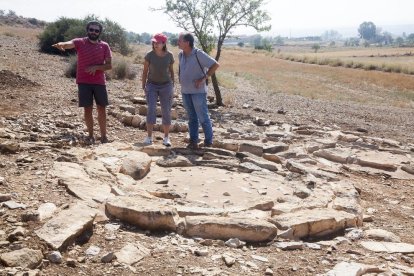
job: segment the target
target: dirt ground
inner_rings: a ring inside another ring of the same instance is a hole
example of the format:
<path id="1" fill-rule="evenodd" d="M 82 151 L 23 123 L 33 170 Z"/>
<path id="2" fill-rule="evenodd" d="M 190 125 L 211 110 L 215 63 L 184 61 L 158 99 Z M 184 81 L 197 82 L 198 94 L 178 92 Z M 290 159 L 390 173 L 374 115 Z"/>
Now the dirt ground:
<path id="1" fill-rule="evenodd" d="M 374 253 L 366 250 L 356 243 L 343 243 L 314 250 L 307 248 L 301 250 L 283 251 L 270 244 L 249 244 L 242 249 L 231 249 L 218 242 L 208 247 L 209 257 L 201 257 L 191 252 L 191 246 L 195 241 L 183 238 L 173 233 L 152 233 L 118 222 L 121 226 L 119 241 L 140 242 L 151 246 L 151 256 L 131 267 L 102 263 L 96 258 L 79 259 L 76 267 L 52 264 L 44 265 L 42 272 L 46 275 L 119 275 L 264 275 L 267 268 L 271 269 L 274 275 L 315 275 L 325 273 L 340 261 L 351 261 L 385 267 L 390 262 L 414 267 L 414 255 Z M 43 141 L 47 142 L 68 141 L 84 133 L 82 110 L 77 107 L 77 90 L 74 80 L 64 77 L 63 73 L 67 63 L 66 58 L 39 53 L 36 42 L 15 36 L 0 35 L 0 129 L 12 125 L 19 141 Z M 231 117 L 248 118 L 262 117 L 279 122 L 325 126 L 336 126 L 344 130 L 355 131 L 361 127 L 371 136 L 394 139 L 414 148 L 413 110 L 382 106 L 370 107 L 344 102 L 332 102 L 315 100 L 284 94 L 263 94 L 246 80 L 240 79 L 237 88 L 231 91 L 222 90 L 224 95 L 238 92 L 231 106 L 212 110 L 212 116 L 216 124 L 228 127 L 226 120 Z M 392 232 L 400 237 L 402 242 L 414 244 L 414 183 L 406 180 L 389 179 L 384 176 L 371 176 L 349 173 L 349 177 L 360 190 L 363 209 L 373 209 L 374 222 L 364 223 L 364 228 L 379 228 Z M 56 158 L 56 154 L 70 148 L 71 144 L 67 142 L 55 151 L 45 151 L 33 149 L 21 149 L 18 154 L 0 154 L 0 177 L 5 178 L 0 185 L 0 193 L 11 193 L 18 201 L 27 203 L 52 202 L 60 206 L 70 203 L 72 198 L 63 189 L 47 179 L 47 171 Z M 20 221 L 21 210 L 10 210 L 0 207 L 0 229 L 8 230 L 12 224 L 20 223 L 28 229 L 30 234 L 21 242 L 32 248 L 46 250 L 45 245 L 38 241 L 32 231 L 41 225 L 36 222 L 24 223 Z M 120 105 L 131 97 L 143 95 L 139 88 L 141 82 L 137 80 L 112 80 L 107 84 L 112 105 Z M 63 254 L 64 258 L 78 258 L 79 252 L 83 252 L 92 244 L 115 250 L 120 248 L 120 243 L 106 239 L 104 224 L 97 222 L 94 226 L 94 232 L 88 244 L 74 246 Z M 111 140 L 129 142 L 141 142 L 145 136 L 145 131 L 125 126 L 113 117 L 108 115 L 108 135 Z M 242 261 L 229 267 L 222 261 L 214 260 L 214 255 L 227 253 Z M 267 257 L 268 262 L 259 262 L 259 268 L 251 270 L 249 263 L 254 255 Z M 183 134 L 172 133 L 173 145 L 185 145 Z M 254 108 L 241 108 L 246 103 Z M 0 254 L 8 249 L 0 248 Z M 282 109 L 286 112 L 276 112 Z"/>

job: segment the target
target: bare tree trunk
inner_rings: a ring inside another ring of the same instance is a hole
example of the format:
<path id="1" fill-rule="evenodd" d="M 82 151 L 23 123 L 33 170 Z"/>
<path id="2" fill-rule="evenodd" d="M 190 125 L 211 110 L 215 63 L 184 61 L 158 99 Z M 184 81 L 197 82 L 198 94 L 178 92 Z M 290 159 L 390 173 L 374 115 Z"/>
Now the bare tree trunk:
<path id="1" fill-rule="evenodd" d="M 211 77 L 216 98 L 216 102 L 217 106 L 224 106 L 222 98 L 220 89 L 218 83 L 217 78 L 215 72 Z M 218 61 L 220 57 L 221 53 L 222 46 L 223 42 L 223 39 L 219 39 L 217 46 L 217 50 L 215 60 Z"/>
<path id="2" fill-rule="evenodd" d="M 216 102 L 217 106 L 224 106 L 220 90 L 217 79 L 215 72 L 211 77 L 215 94 L 216 98 Z"/>

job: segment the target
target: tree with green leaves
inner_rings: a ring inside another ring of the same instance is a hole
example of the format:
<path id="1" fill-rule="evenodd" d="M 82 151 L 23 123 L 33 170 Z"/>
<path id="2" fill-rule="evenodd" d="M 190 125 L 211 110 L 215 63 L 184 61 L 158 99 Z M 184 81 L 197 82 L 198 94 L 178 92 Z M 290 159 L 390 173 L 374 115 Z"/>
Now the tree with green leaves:
<path id="1" fill-rule="evenodd" d="M 409 43 L 407 44 L 414 45 L 414 33 L 412 33 L 408 35 L 406 41 Z"/>
<path id="2" fill-rule="evenodd" d="M 404 39 L 401 37 L 397 37 L 395 40 L 395 44 L 399 47 L 403 46 L 404 42 Z"/>
<path id="3" fill-rule="evenodd" d="M 377 29 L 376 25 L 372 22 L 364 22 L 359 25 L 358 32 L 360 35 L 360 37 L 368 41 L 374 40 L 377 34 Z"/>
<path id="4" fill-rule="evenodd" d="M 311 48 L 313 49 L 316 54 L 317 52 L 321 47 L 320 44 L 316 43 L 314 44 L 313 44 Z"/>
<path id="5" fill-rule="evenodd" d="M 220 59 L 223 44 L 226 39 L 236 27 L 243 26 L 252 27 L 258 31 L 270 30 L 271 26 L 267 22 L 271 19 L 266 11 L 262 10 L 262 7 L 265 2 L 264 0 L 165 0 L 165 6 L 158 9 L 165 12 L 176 25 L 186 31 L 193 33 L 197 39 L 203 51 L 209 54 L 215 45 L 216 51 L 216 62 Z M 216 75 L 212 74 L 212 81 L 216 97 L 216 104 L 222 106 L 223 102 Z"/>

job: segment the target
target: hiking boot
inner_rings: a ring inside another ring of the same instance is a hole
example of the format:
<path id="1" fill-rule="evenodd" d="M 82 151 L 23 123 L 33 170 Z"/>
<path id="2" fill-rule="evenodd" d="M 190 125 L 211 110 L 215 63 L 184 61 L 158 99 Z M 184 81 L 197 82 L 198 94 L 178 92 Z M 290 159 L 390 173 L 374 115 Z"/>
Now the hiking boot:
<path id="1" fill-rule="evenodd" d="M 109 143 L 109 141 L 107 137 L 108 136 L 104 136 L 100 138 L 100 142 L 103 144 L 105 143 Z"/>
<path id="2" fill-rule="evenodd" d="M 211 143 L 204 143 L 203 147 L 207 148 L 211 148 L 213 144 Z"/>
<path id="3" fill-rule="evenodd" d="M 146 145 L 151 145 L 153 143 L 152 138 L 153 137 L 147 137 L 145 138 L 143 143 Z"/>
<path id="4" fill-rule="evenodd" d="M 189 149 L 195 150 L 199 149 L 198 143 L 192 142 L 191 142 L 185 147 Z"/>
<path id="5" fill-rule="evenodd" d="M 169 137 L 164 137 L 163 141 L 163 145 L 167 147 L 171 147 L 171 143 Z"/>

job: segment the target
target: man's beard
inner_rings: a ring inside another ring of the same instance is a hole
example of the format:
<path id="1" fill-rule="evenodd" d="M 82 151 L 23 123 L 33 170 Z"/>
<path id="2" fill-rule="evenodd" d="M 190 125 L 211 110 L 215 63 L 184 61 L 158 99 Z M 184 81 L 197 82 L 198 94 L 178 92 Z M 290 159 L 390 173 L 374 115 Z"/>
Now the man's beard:
<path id="1" fill-rule="evenodd" d="M 88 38 L 93 41 L 97 41 L 98 40 L 100 35 L 99 34 L 91 33 L 87 33 Z"/>

